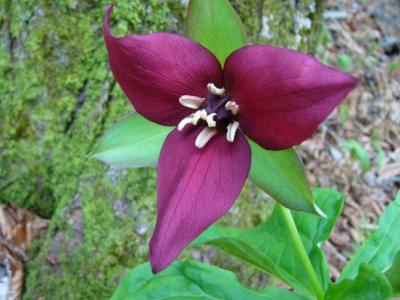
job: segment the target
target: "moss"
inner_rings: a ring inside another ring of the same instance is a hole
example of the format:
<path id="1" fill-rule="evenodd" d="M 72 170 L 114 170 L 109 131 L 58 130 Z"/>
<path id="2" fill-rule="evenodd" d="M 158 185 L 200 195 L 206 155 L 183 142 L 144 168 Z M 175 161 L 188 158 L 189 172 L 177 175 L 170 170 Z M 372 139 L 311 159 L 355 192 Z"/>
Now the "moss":
<path id="1" fill-rule="evenodd" d="M 93 1 L 67 0 L 55 1 L 41 0 L 33 2 L 26 0 L 17 1 L 5 0 L 0 9 L 0 25 L 3 33 L 0 39 L 0 102 L 0 134 L 2 142 L 0 154 L 0 202 L 12 202 L 51 219 L 49 232 L 43 240 L 36 243 L 31 252 L 31 259 L 27 267 L 28 276 L 26 286 L 25 299 L 36 299 L 42 296 L 46 299 L 108 299 L 118 281 L 128 269 L 147 259 L 147 245 L 155 220 L 155 171 L 150 169 L 130 170 L 118 170 L 84 158 L 94 147 L 105 130 L 130 111 L 131 107 L 109 71 L 101 29 L 104 8 L 109 1 Z M 129 0 L 117 2 L 113 15 L 113 31 L 120 36 L 134 31 L 142 33 L 166 30 L 181 33 L 185 9 L 179 1 Z M 295 8 L 287 5 L 293 1 L 284 1 L 278 6 L 275 1 L 232 0 L 245 23 L 253 41 L 265 41 L 294 46 L 293 35 L 295 31 L 292 18 Z M 221 222 L 237 226 L 249 226 L 260 223 L 270 211 L 265 202 L 264 195 L 248 184 L 232 210 Z M 239 272 L 243 278 L 253 278 L 255 273 L 237 262 L 217 255 L 213 260 L 217 264 L 231 268 Z M 262 18 L 265 13 L 276 16 L 270 27 L 273 37 L 267 38 L 258 36 L 262 26 Z M 183 257 L 192 255 L 187 251 Z"/>
<path id="2" fill-rule="evenodd" d="M 315 52 L 321 28 L 322 1 L 318 0 L 304 0 L 300 1 L 286 0 L 279 1 L 269 0 L 246 1 L 238 0 L 231 0 L 232 4 L 239 13 L 249 33 L 250 40 L 259 43 L 265 43 L 284 47 L 288 47 L 311 53 Z"/>

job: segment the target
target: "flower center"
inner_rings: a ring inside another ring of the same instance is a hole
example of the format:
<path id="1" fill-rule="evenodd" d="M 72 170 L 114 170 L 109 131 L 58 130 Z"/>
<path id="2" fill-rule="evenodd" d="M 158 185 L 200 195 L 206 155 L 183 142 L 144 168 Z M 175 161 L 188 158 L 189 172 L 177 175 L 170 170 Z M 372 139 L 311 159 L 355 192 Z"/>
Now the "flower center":
<path id="1" fill-rule="evenodd" d="M 179 123 L 177 128 L 180 132 L 188 124 L 205 126 L 198 136 L 195 142 L 196 147 L 203 148 L 213 136 L 220 132 L 226 131 L 226 137 L 229 142 L 233 142 L 238 128 L 239 124 L 236 120 L 236 116 L 239 111 L 239 105 L 225 94 L 225 88 L 218 88 L 212 83 L 210 83 L 206 86 L 209 92 L 206 98 L 188 95 L 184 95 L 179 98 L 179 101 L 182 105 L 196 110 L 196 112 L 185 118 Z"/>

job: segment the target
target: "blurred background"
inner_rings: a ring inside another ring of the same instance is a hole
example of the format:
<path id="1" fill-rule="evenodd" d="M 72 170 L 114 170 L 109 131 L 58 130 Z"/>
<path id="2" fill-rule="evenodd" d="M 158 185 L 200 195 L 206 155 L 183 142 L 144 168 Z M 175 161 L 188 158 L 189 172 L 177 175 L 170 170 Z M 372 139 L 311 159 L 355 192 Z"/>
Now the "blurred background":
<path id="1" fill-rule="evenodd" d="M 127 270 L 147 260 L 149 239 L 155 223 L 156 210 L 155 169 L 119 169 L 87 158 L 107 129 L 133 109 L 110 73 L 101 28 L 104 9 L 110 1 L 61 0 L 57 1 L 0 0 L 0 236 L 0 299 L 4 299 L 13 290 L 13 299 L 108 299 Z M 311 185 L 334 188 L 345 194 L 346 204 L 332 236 L 323 248 L 330 260 L 332 277 L 336 277 L 355 247 L 361 243 L 375 227 L 375 221 L 394 196 L 400 185 L 400 0 L 351 1 L 289 0 L 232 0 L 231 2 L 246 26 L 251 42 L 276 44 L 314 54 L 324 62 L 352 73 L 360 79 L 360 85 L 320 128 L 314 137 L 299 147 Z M 113 15 L 113 32 L 118 35 L 164 31 L 184 34 L 184 19 L 187 1 L 117 0 Z M 239 200 L 221 222 L 233 226 L 250 227 L 258 224 L 270 214 L 273 201 L 249 181 Z M 185 252 L 182 257 L 192 257 L 235 271 L 243 283 L 252 288 L 265 287 L 269 281 L 264 275 L 214 248 L 206 247 Z"/>

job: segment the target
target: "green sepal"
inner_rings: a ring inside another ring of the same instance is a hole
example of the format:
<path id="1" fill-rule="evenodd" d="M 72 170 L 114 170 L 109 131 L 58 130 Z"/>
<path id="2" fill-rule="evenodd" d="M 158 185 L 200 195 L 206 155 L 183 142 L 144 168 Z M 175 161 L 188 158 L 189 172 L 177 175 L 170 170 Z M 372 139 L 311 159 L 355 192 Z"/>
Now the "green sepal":
<path id="1" fill-rule="evenodd" d="M 308 182 L 306 178 L 302 162 L 298 154 L 293 148 L 280 151 L 269 151 L 264 149 L 253 141 L 249 140 L 251 148 L 252 154 L 250 177 L 258 186 L 269 194 L 277 201 L 286 207 L 291 209 L 314 213 L 325 218 L 325 213 L 321 210 L 315 202 Z"/>
<path id="2" fill-rule="evenodd" d="M 186 22 L 186 35 L 192 39 L 198 42 L 214 54 L 223 66 L 226 59 L 231 53 L 247 44 L 247 36 L 243 25 L 239 17 L 227 0 L 191 0 L 188 6 Z"/>
<path id="3" fill-rule="evenodd" d="M 91 156 L 108 164 L 129 167 L 143 167 L 156 166 L 162 145 L 167 135 L 174 128 L 159 125 L 146 119 L 137 113 L 134 113 L 127 116 L 118 122 L 109 130 L 105 134 L 98 147 Z"/>

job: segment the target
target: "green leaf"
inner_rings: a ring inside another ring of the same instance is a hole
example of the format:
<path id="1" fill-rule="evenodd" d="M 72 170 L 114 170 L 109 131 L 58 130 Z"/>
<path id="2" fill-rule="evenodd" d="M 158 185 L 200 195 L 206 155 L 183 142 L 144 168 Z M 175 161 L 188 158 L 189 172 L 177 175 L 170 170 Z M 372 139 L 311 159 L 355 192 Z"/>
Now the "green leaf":
<path id="1" fill-rule="evenodd" d="M 362 265 L 355 279 L 346 279 L 339 283 L 330 285 L 326 294 L 325 300 L 382 300 L 389 299 L 392 292 L 391 287 L 387 279 L 375 268 L 368 265 Z"/>
<path id="2" fill-rule="evenodd" d="M 161 148 L 166 137 L 173 128 L 159 125 L 148 120 L 138 114 L 134 113 L 124 118 L 115 125 L 106 133 L 97 149 L 91 156 L 108 164 L 113 164 L 131 167 L 139 167 L 156 166 Z"/>
<path id="3" fill-rule="evenodd" d="M 350 139 L 343 144 L 343 145 L 346 149 L 350 150 L 353 157 L 354 157 L 359 161 L 361 166 L 364 171 L 367 171 L 371 166 L 370 158 L 367 152 L 356 140 Z"/>
<path id="4" fill-rule="evenodd" d="M 252 264 L 261 270 L 279 278 L 303 293 L 309 296 L 313 295 L 311 284 L 297 255 L 288 230 L 286 226 L 280 208 L 276 207 L 268 220 L 255 228 L 245 229 L 228 228 L 215 225 L 211 227 L 192 243 L 192 246 L 207 244 L 215 246 Z M 308 254 L 319 278 L 324 288 L 327 288 L 329 281 L 329 273 L 327 261 L 320 247 L 323 241 L 327 240 L 343 205 L 343 196 L 338 192 L 327 189 L 314 189 L 313 193 L 317 203 L 328 213 L 327 219 L 302 212 L 293 212 L 293 216 Z"/>
<path id="5" fill-rule="evenodd" d="M 384 273 L 387 279 L 388 279 L 392 287 L 393 293 L 393 294 L 398 295 L 400 295 L 400 252 L 398 252 L 390 269 Z"/>
<path id="6" fill-rule="evenodd" d="M 278 300 L 282 299 L 295 300 L 305 299 L 289 291 L 282 289 L 270 288 L 258 291 L 254 291 L 243 287 L 233 273 L 222 269 L 195 261 L 188 260 L 186 261 L 178 261 L 174 263 L 166 270 L 156 275 L 151 274 L 150 264 L 146 263 L 138 266 L 128 273 L 122 281 L 112 297 L 112 300 L 126 300 L 133 299 L 138 300 L 177 299 L 221 299 Z"/>
<path id="7" fill-rule="evenodd" d="M 227 0 L 191 0 L 189 3 L 186 22 L 186 35 L 190 38 L 198 42 L 213 53 L 218 59 L 223 67 L 226 59 L 232 52 L 246 45 L 247 41 L 246 33 L 239 17 Z"/>
<path id="8" fill-rule="evenodd" d="M 353 279 L 358 275 L 361 264 L 367 264 L 378 269 L 382 272 L 386 272 L 393 264 L 397 255 L 400 251 L 400 236 L 399 232 L 400 224 L 400 193 L 398 193 L 395 201 L 390 204 L 385 210 L 380 219 L 378 228 L 360 248 L 345 267 L 338 281 L 346 279 Z"/>
<path id="9" fill-rule="evenodd" d="M 250 174 L 250 178 L 261 188 L 273 197 L 277 201 L 288 208 L 298 210 L 315 213 L 324 216 L 325 214 L 318 207 L 315 203 L 307 180 L 305 174 L 301 160 L 294 149 L 288 149 L 280 151 L 269 151 L 264 149 L 251 140 L 249 140 L 251 146 L 252 158 Z"/>

